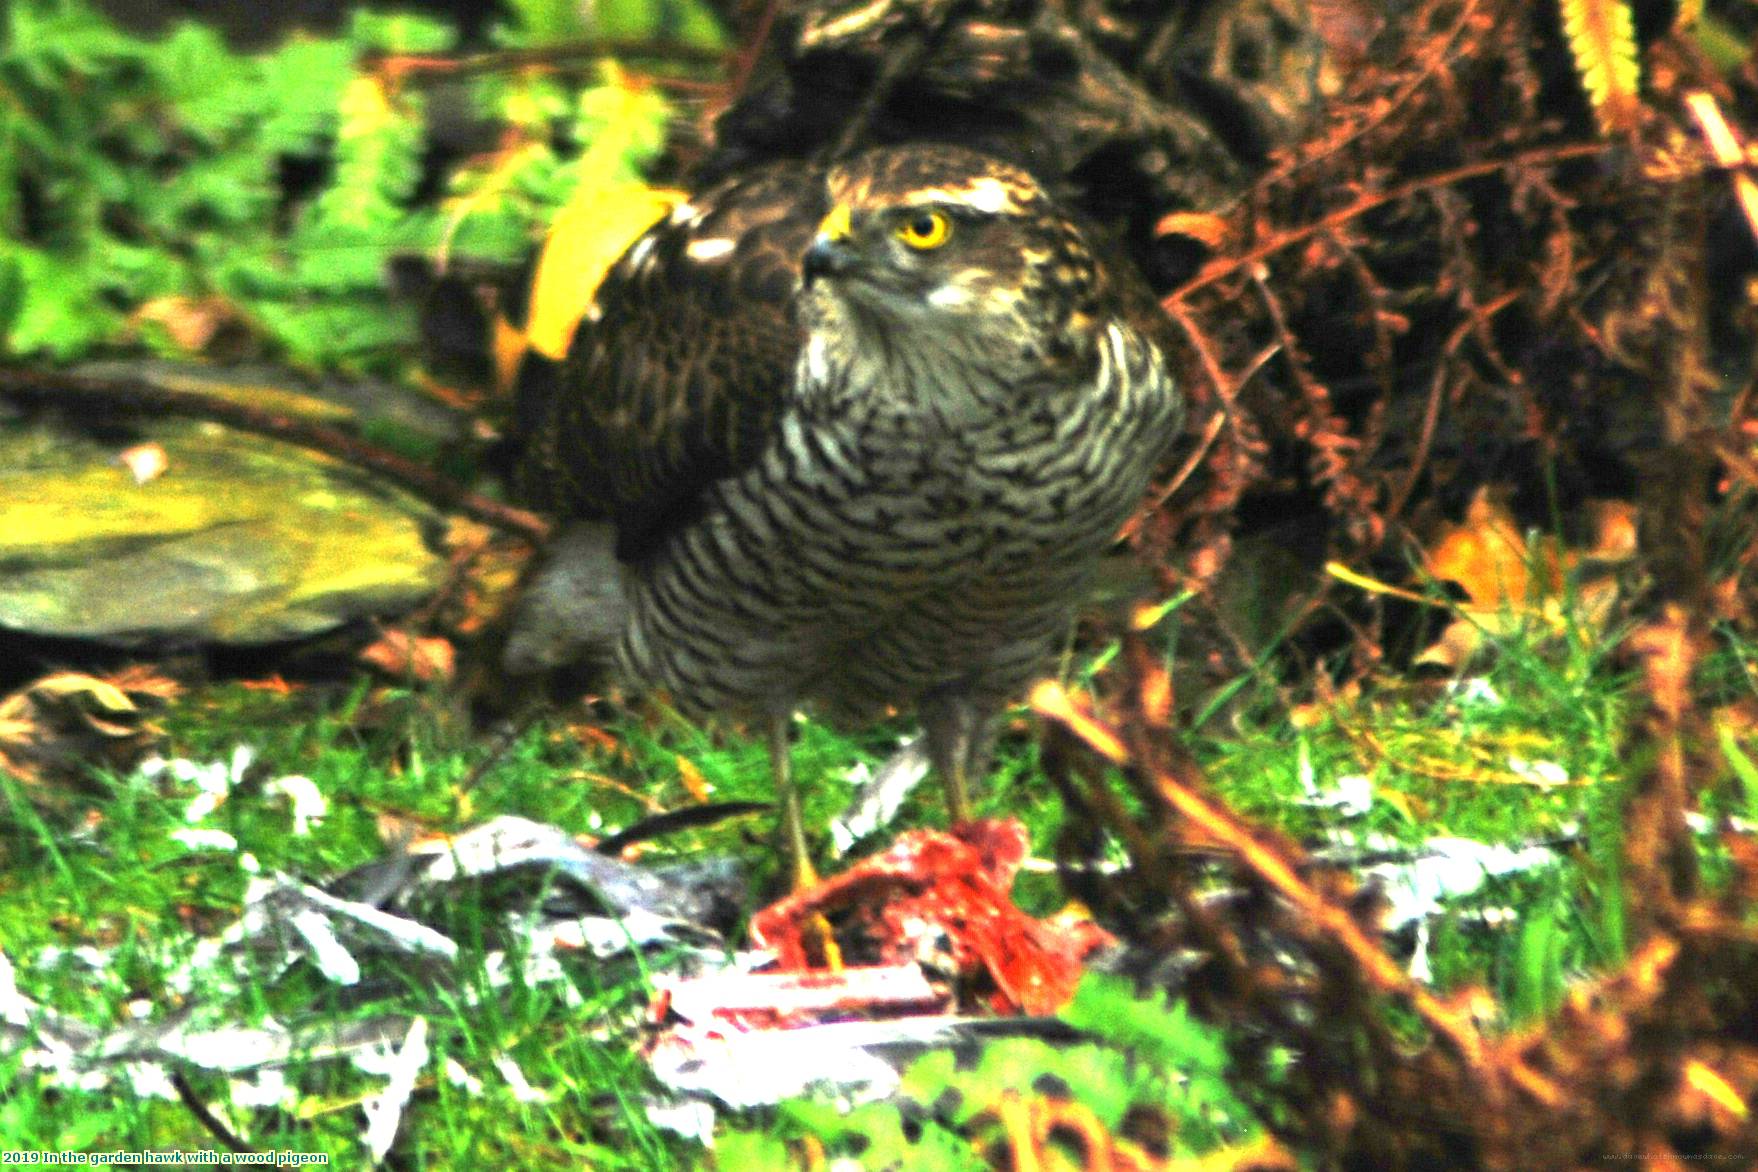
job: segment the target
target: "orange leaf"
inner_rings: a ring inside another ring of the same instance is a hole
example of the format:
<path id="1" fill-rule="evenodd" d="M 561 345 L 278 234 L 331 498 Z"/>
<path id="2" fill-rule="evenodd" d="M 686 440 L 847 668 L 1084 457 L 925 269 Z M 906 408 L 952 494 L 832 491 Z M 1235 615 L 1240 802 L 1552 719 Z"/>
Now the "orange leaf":
<path id="1" fill-rule="evenodd" d="M 1162 237 L 1176 235 L 1194 239 L 1214 250 L 1219 250 L 1226 245 L 1231 235 L 1231 226 L 1227 220 L 1211 213 L 1187 212 L 1175 212 L 1164 216 L 1155 224 L 1155 235 Z"/>
<path id="2" fill-rule="evenodd" d="M 676 762 L 680 781 L 693 798 L 699 802 L 705 802 L 709 800 L 713 790 L 712 786 L 705 778 L 698 767 L 682 755 L 677 755 Z"/>
<path id="3" fill-rule="evenodd" d="M 1534 557 L 1506 505 L 1485 487 L 1471 501 L 1463 524 L 1445 526 L 1425 561 L 1425 568 L 1435 579 L 1454 582 L 1464 589 L 1474 607 L 1495 610 L 1505 608 L 1522 609 L 1535 599 L 1531 570 Z M 1543 569 L 1542 593 L 1549 594 L 1560 590 L 1562 583 L 1554 542 L 1546 540 L 1539 543 L 1537 557 Z"/>
<path id="4" fill-rule="evenodd" d="M 385 632 L 380 638 L 359 652 L 358 657 L 361 661 L 390 675 L 425 682 L 445 681 L 452 678 L 455 667 L 455 651 L 451 643 L 444 638 L 415 636 L 399 628 Z"/>

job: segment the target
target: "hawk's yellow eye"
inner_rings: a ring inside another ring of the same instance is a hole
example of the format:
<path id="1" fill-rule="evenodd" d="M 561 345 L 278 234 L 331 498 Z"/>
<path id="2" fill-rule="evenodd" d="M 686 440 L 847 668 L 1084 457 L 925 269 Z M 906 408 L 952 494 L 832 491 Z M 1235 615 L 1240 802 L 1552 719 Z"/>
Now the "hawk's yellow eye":
<path id="1" fill-rule="evenodd" d="M 922 211 L 912 215 L 897 227 L 896 234 L 905 244 L 915 249 L 925 251 L 941 247 L 948 241 L 952 233 L 952 222 L 945 213 L 938 211 Z"/>

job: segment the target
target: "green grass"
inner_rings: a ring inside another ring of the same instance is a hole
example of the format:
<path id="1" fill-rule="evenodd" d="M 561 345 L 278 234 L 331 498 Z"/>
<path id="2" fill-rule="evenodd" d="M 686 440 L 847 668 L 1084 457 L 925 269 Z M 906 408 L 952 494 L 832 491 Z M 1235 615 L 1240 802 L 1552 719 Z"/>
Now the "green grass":
<path id="1" fill-rule="evenodd" d="M 1437 983 L 1444 987 L 1483 982 L 1520 1018 L 1551 1005 L 1565 978 L 1612 964 L 1622 957 L 1621 908 L 1615 889 L 1623 789 L 1632 764 L 1627 755 L 1634 681 L 1611 657 L 1618 639 L 1575 630 L 1556 640 L 1519 636 L 1499 639 L 1479 667 L 1451 678 L 1389 679 L 1302 712 L 1297 721 L 1274 708 L 1199 732 L 1199 753 L 1223 795 L 1241 812 L 1310 841 L 1341 825 L 1361 841 L 1415 847 L 1431 837 L 1460 837 L 1486 843 L 1560 842 L 1566 865 L 1487 883 L 1480 903 L 1519 909 L 1519 927 L 1490 933 L 1450 916 L 1435 925 L 1432 962 Z M 1350 775 L 1370 778 L 1375 801 L 1367 815 L 1340 824 L 1337 813 L 1301 805 L 1303 771 L 1320 789 Z"/>
<path id="2" fill-rule="evenodd" d="M 24 995 L 97 1026 L 207 1003 L 215 977 L 198 975 L 187 998 L 172 980 L 196 944 L 235 919 L 252 876 L 281 872 L 316 883 L 386 854 L 380 820 L 455 831 L 507 812 L 594 834 L 693 799 L 681 776 L 693 769 L 718 799 L 769 798 L 768 761 L 761 742 L 725 730 L 707 731 L 654 704 L 610 716 L 601 735 L 579 736 L 561 714 L 498 746 L 463 726 L 445 694 L 361 682 L 282 693 L 216 685 L 183 698 L 168 716 L 166 755 L 222 763 L 243 743 L 256 752 L 243 784 L 202 824 L 234 835 L 239 851 L 190 850 L 173 839 L 198 788 L 169 776 L 95 774 L 90 796 L 55 815 L 39 812 L 21 782 L 0 778 L 0 942 Z M 1443 682 L 1388 679 L 1292 715 L 1254 682 L 1189 737 L 1220 793 L 1243 812 L 1311 841 L 1339 828 L 1412 846 L 1438 834 L 1502 843 L 1566 839 L 1563 865 L 1490 883 L 1477 903 L 1518 909 L 1515 925 L 1493 930 L 1451 914 L 1434 925 L 1432 956 L 1437 985 L 1488 984 L 1516 1022 L 1553 1008 L 1570 978 L 1616 963 L 1624 949 L 1617 886 L 1622 790 L 1640 763 L 1628 755 L 1636 684 L 1610 655 L 1611 640 L 1574 632 L 1558 639 L 1505 638 L 1481 670 L 1493 698 L 1468 698 Z M 447 909 L 442 928 L 464 947 L 453 986 L 437 985 L 406 964 L 370 964 L 359 987 L 344 991 L 305 968 L 247 981 L 225 998 L 222 1019 L 339 1022 L 396 1012 L 427 1016 L 431 1050 L 397 1141 L 409 1167 L 697 1167 L 705 1154 L 647 1122 L 639 1099 L 651 1086 L 631 1030 L 648 990 L 640 968 L 569 961 L 566 984 L 491 986 L 483 965 L 499 940 L 495 913 L 466 897 Z M 0 1059 L 0 1147 L 13 1149 L 212 1148 L 217 1144 L 183 1103 L 111 1089 L 57 1087 Z M 351 1167 L 363 1162 L 361 1101 L 385 1082 L 343 1061 L 306 1060 L 284 1072 L 294 1091 L 280 1109 L 225 1106 L 219 1112 L 257 1148 L 323 1152 Z M 906 729 L 901 723 L 846 734 L 806 721 L 795 752 L 811 825 L 823 826 L 847 799 L 849 766 L 880 763 Z M 979 812 L 1023 817 L 1039 854 L 1050 854 L 1061 815 L 1026 720 L 1011 721 Z M 816 1136 L 834 1151 L 854 1151 L 850 1128 L 880 1127 L 876 1115 L 834 1117 L 803 1107 L 733 1120 L 723 1165 L 774 1156 L 782 1137 Z M 731 853 L 747 859 L 761 882 L 776 879 L 769 819 L 759 815 L 673 836 L 649 849 L 650 860 Z M 293 835 L 287 805 L 261 793 L 265 779 L 304 773 L 329 798 L 328 818 L 308 836 Z M 1704 676 L 1719 702 L 1752 697 L 1757 648 L 1725 636 Z M 1353 773 L 1372 779 L 1375 802 L 1354 821 L 1300 804 L 1306 779 L 1322 789 Z M 1728 732 L 1744 756 L 1706 805 L 1751 817 L 1758 806 L 1758 748 Z M 907 804 L 900 825 L 939 824 L 944 818 L 932 784 Z M 1063 899 L 1051 878 L 1022 882 L 1024 904 L 1045 912 Z M 226 1076 L 195 1072 L 189 1086 L 205 1103 L 228 1100 Z M 505 1055 L 536 1093 L 523 1099 L 494 1060 Z M 101 948 L 108 960 L 94 969 L 74 950 Z M 1532 784 L 1548 772 L 1567 784 Z"/>

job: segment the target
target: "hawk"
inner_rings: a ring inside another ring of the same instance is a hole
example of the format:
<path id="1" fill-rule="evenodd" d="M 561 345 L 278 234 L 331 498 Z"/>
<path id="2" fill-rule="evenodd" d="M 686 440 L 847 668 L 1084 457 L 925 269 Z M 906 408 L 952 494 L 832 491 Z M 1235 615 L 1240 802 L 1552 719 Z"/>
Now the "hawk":
<path id="1" fill-rule="evenodd" d="M 812 877 L 789 763 L 787 723 L 802 703 L 851 720 L 892 705 L 917 708 L 954 823 L 968 819 L 968 781 L 984 771 L 998 713 L 1052 662 L 1094 567 L 1138 502 L 1183 413 L 1163 346 L 1164 319 L 1144 283 L 1024 169 L 956 146 L 919 144 L 873 150 L 827 169 L 782 162 L 739 176 L 687 202 L 637 240 L 609 272 L 554 384 L 520 401 L 528 498 L 576 524 L 562 532 L 516 618 L 506 660 L 517 671 L 602 655 L 635 681 L 666 689 L 686 711 L 730 713 L 767 724 L 786 848 L 798 883 Z"/>

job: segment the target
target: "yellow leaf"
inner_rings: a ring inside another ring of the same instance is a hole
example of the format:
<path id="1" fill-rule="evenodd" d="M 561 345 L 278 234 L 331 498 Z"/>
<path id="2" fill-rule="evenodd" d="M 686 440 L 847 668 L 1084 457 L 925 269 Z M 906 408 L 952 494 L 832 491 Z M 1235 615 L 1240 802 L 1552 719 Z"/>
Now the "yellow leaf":
<path id="1" fill-rule="evenodd" d="M 1748 1108 L 1738 1093 L 1722 1076 L 1702 1062 L 1692 1059 L 1684 1065 L 1685 1082 L 1737 1118 L 1745 1118 L 1748 1114 Z"/>
<path id="2" fill-rule="evenodd" d="M 1341 562 L 1329 561 L 1325 566 L 1326 573 L 1346 583 L 1370 592 L 1403 599 L 1420 604 L 1430 604 L 1433 600 L 1411 591 L 1400 588 L 1363 574 L 1358 573 Z"/>
<path id="3" fill-rule="evenodd" d="M 632 242 L 685 198 L 682 192 L 631 183 L 606 187 L 584 184 L 559 214 L 544 245 L 534 275 L 526 334 L 532 348 L 552 360 L 561 361 L 605 274 Z"/>
<path id="4" fill-rule="evenodd" d="M 1608 619 L 1620 592 L 1614 569 L 1633 558 L 1637 549 L 1634 506 L 1615 501 L 1587 502 L 1593 526 L 1592 545 L 1582 549 L 1566 548 L 1554 537 L 1527 540 L 1505 504 L 1505 492 L 1486 486 L 1472 499 L 1462 524 L 1442 526 L 1421 564 L 1428 579 L 1455 583 L 1467 594 L 1466 602 L 1449 605 L 1456 617 L 1433 644 L 1416 658 L 1418 663 L 1458 667 L 1474 656 L 1487 636 L 1502 636 L 1533 626 L 1554 632 L 1566 629 L 1571 621 L 1599 625 Z M 1325 566 L 1327 574 L 1369 592 L 1432 605 L 1438 600 L 1359 574 L 1336 561 Z"/>
<path id="5" fill-rule="evenodd" d="M 137 707 L 123 690 L 107 680 L 79 673 L 62 672 L 39 679 L 30 686 L 29 691 L 45 697 L 54 697 L 88 701 L 93 707 L 112 713 L 133 713 Z"/>
<path id="6" fill-rule="evenodd" d="M 518 177 L 551 152 L 546 144 L 534 141 L 512 143 L 488 155 L 486 159 L 459 175 L 456 184 L 461 192 L 442 201 L 441 207 L 444 214 L 444 226 L 437 251 L 442 267 L 449 254 L 452 240 L 470 216 L 496 212 L 506 204 L 509 192 Z"/>
<path id="7" fill-rule="evenodd" d="M 339 123 L 338 134 L 345 139 L 361 138 L 381 131 L 395 120 L 396 115 L 382 79 L 372 74 L 363 74 L 350 81 L 338 104 Z"/>
<path id="8" fill-rule="evenodd" d="M 1155 236 L 1183 236 L 1197 241 L 1213 250 L 1220 250 L 1228 245 L 1232 232 L 1232 224 L 1226 219 L 1213 213 L 1199 212 L 1174 212 L 1163 216 L 1155 227 Z"/>
<path id="9" fill-rule="evenodd" d="M 1563 29 L 1577 70 L 1603 132 L 1610 133 L 1634 129 L 1640 72 L 1633 14 L 1629 0 L 1562 0 Z"/>
<path id="10" fill-rule="evenodd" d="M 1409 795 L 1397 790 L 1382 787 L 1375 791 L 1374 800 L 1397 810 L 1410 823 L 1421 823 L 1423 819 L 1417 808 L 1419 803 Z"/>

